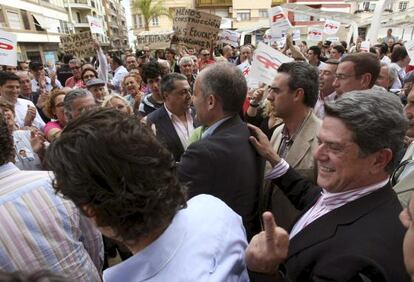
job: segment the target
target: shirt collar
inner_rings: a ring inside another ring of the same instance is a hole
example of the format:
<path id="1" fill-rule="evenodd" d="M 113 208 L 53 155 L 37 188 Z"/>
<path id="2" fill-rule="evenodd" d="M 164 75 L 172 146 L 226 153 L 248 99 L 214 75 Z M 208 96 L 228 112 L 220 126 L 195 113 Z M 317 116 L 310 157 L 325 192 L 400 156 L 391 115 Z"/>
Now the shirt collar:
<path id="1" fill-rule="evenodd" d="M 144 281 L 154 276 L 158 273 L 171 261 L 185 241 L 187 234 L 188 224 L 186 215 L 187 209 L 182 209 L 174 217 L 171 224 L 168 227 L 157 239 L 141 251 L 136 254 L 125 261 L 112 267 L 105 271 L 104 277 L 109 281 Z"/>
<path id="2" fill-rule="evenodd" d="M 204 132 L 203 131 L 202 138 L 204 138 L 213 134 L 216 129 L 227 120 L 231 118 L 233 116 L 228 116 L 230 117 L 226 117 L 216 122 L 212 125 L 205 131 Z"/>
<path id="3" fill-rule="evenodd" d="M 169 111 L 165 103 L 163 105 L 170 119 L 172 119 L 174 115 L 175 116 L 177 115 L 175 115 L 171 112 Z M 190 111 L 191 109 L 189 108 L 186 112 L 186 116 L 191 113 Z"/>
<path id="4" fill-rule="evenodd" d="M 19 171 L 20 171 L 13 163 L 9 162 L 9 163 L 4 164 L 0 166 L 0 179 L 4 178 Z"/>

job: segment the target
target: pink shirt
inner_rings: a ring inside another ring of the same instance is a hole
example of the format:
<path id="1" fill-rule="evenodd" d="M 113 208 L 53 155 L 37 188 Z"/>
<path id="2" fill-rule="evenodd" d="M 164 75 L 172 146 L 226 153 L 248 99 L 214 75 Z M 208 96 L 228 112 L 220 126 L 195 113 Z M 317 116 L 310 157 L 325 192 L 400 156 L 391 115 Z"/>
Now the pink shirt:
<path id="1" fill-rule="evenodd" d="M 63 129 L 62 128 L 59 123 L 58 121 L 51 121 L 47 123 L 44 128 L 44 132 L 45 136 L 47 136 L 50 130 L 55 128 L 59 129 Z"/>

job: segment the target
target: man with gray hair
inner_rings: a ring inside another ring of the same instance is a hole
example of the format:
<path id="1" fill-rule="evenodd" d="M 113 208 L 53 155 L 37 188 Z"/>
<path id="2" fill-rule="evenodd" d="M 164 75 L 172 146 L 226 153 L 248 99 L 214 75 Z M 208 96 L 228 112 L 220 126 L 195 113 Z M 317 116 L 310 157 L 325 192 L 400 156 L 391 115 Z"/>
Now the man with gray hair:
<path id="1" fill-rule="evenodd" d="M 67 79 L 65 83 L 65 87 L 67 87 L 74 88 L 77 84 L 81 82 L 81 61 L 78 59 L 71 59 L 69 62 L 69 67 L 72 72 L 73 76 Z"/>
<path id="2" fill-rule="evenodd" d="M 182 74 L 186 77 L 188 82 L 190 86 L 191 92 L 192 93 L 195 80 L 196 76 L 194 74 L 194 64 L 193 59 L 189 56 L 185 56 L 181 58 L 179 62 L 180 72 Z"/>
<path id="3" fill-rule="evenodd" d="M 78 118 L 81 113 L 86 110 L 97 107 L 96 101 L 92 93 L 87 90 L 78 88 L 70 91 L 65 95 L 64 102 L 64 112 L 66 119 L 68 122 L 77 118 Z"/>
<path id="4" fill-rule="evenodd" d="M 204 131 L 200 140 L 190 145 L 182 156 L 179 168 L 179 178 L 184 183 L 188 183 L 190 198 L 199 194 L 210 194 L 221 199 L 242 217 L 249 239 L 258 228 L 258 216 L 257 212 L 259 191 L 261 187 L 261 172 L 260 159 L 250 144 L 248 139 L 250 134 L 246 124 L 239 117 L 247 92 L 246 80 L 240 70 L 235 66 L 228 63 L 217 63 L 207 67 L 198 75 L 194 87 L 193 103 L 196 110 L 196 118 L 201 125 L 208 128 Z"/>
<path id="5" fill-rule="evenodd" d="M 379 75 L 375 83 L 375 85 L 380 86 L 389 91 L 395 79 L 395 74 L 389 66 L 389 64 L 387 63 L 381 62 L 380 65 L 381 67 Z"/>
<path id="6" fill-rule="evenodd" d="M 250 270 L 268 273 L 277 273 L 278 268 L 293 281 L 410 281 L 404 269 L 402 249 L 404 230 L 397 218 L 402 209 L 397 197 L 389 182 L 389 176 L 393 169 L 396 154 L 401 150 L 407 123 L 403 113 L 403 108 L 397 97 L 386 92 L 374 89 L 364 91 L 354 91 L 348 93 L 336 101 L 325 104 L 325 117 L 318 135 L 318 146 L 314 153 L 318 168 L 317 186 L 302 177 L 272 150 L 269 142 L 264 134 L 256 127 L 251 127 L 253 135 L 250 139 L 260 154 L 272 164 L 274 170 L 266 176 L 279 186 L 292 202 L 302 213 L 288 233 L 276 225 L 272 214 L 267 212 L 263 214 L 265 230 L 253 238 L 246 252 L 246 260 Z"/>

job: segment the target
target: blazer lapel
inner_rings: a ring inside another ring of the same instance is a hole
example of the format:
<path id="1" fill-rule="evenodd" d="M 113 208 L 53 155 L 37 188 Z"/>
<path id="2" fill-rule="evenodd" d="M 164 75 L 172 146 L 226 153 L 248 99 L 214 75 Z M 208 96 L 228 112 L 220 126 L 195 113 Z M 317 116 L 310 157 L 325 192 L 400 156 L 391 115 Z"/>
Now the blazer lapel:
<path id="1" fill-rule="evenodd" d="M 167 135 L 163 137 L 167 139 L 167 138 L 172 139 L 174 144 L 176 144 L 176 148 L 179 150 L 184 151 L 184 149 L 182 145 L 178 135 L 167 112 L 163 106 L 162 109 L 162 114 L 163 116 L 160 120 L 162 121 L 158 124 L 166 134 Z"/>
<path id="2" fill-rule="evenodd" d="M 379 206 L 386 202 L 391 198 L 395 197 L 395 195 L 391 188 L 389 182 L 387 185 L 372 193 L 349 203 L 330 212 L 319 218 L 308 225 L 290 240 L 290 244 L 288 258 L 303 250 L 328 239 L 335 235 L 338 226 L 352 223 Z"/>

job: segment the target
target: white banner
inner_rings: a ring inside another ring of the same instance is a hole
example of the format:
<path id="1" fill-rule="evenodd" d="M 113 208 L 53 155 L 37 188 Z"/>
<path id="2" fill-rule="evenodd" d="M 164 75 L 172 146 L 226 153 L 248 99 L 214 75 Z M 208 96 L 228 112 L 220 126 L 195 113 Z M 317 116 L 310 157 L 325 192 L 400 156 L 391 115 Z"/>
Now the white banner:
<path id="1" fill-rule="evenodd" d="M 311 41 L 322 41 L 323 31 L 321 28 L 313 27 L 309 27 L 308 30 L 308 40 Z"/>
<path id="2" fill-rule="evenodd" d="M 275 6 L 277 7 L 274 7 L 269 10 L 270 20 L 270 28 L 272 36 L 276 36 L 283 33 L 286 33 L 288 29 L 292 27 L 291 24 L 288 19 L 284 13 L 282 8 L 279 6 Z"/>
<path id="3" fill-rule="evenodd" d="M 17 39 L 15 34 L 7 32 L 0 30 L 0 61 L 2 65 L 15 66 L 17 66 Z"/>
<path id="4" fill-rule="evenodd" d="M 327 37 L 326 40 L 329 41 L 333 43 L 334 42 L 338 42 L 336 43 L 340 42 L 339 39 L 339 37 Z"/>
<path id="5" fill-rule="evenodd" d="M 413 61 L 414 63 L 414 40 L 410 41 L 409 41 L 405 43 L 405 46 L 409 56 L 411 60 L 410 64 L 410 66 Z"/>
<path id="6" fill-rule="evenodd" d="M 337 33 L 340 27 L 340 22 L 332 20 L 325 20 L 324 28 L 323 32 L 326 34 L 332 35 Z"/>
<path id="7" fill-rule="evenodd" d="M 361 52 L 369 52 L 370 46 L 370 41 L 364 41 L 360 43 L 362 44 L 361 45 L 360 48 Z"/>
<path id="8" fill-rule="evenodd" d="M 217 40 L 221 43 L 228 44 L 233 47 L 238 47 L 239 45 L 239 41 L 240 35 L 238 32 L 230 30 L 222 30 L 219 34 L 218 36 L 219 40 Z"/>
<path id="9" fill-rule="evenodd" d="M 293 61 L 293 59 L 286 56 L 280 52 L 272 48 L 261 42 L 259 42 L 258 47 L 254 52 L 253 59 L 249 74 L 249 79 L 254 79 L 265 84 L 270 85 L 275 77 L 278 69 L 281 64 L 284 63 Z"/>
<path id="10" fill-rule="evenodd" d="M 89 16 L 87 16 L 87 19 L 90 27 L 91 33 L 95 33 L 105 35 L 104 29 L 103 26 L 102 21 L 95 17 Z"/>
<path id="11" fill-rule="evenodd" d="M 300 41 L 301 39 L 301 33 L 300 29 L 294 29 L 292 32 L 292 40 L 295 41 Z"/>

